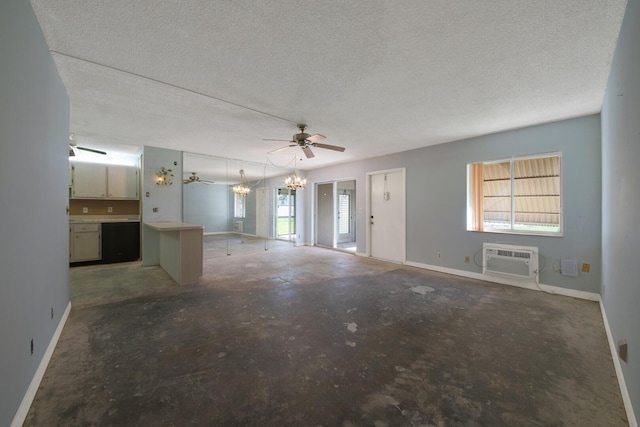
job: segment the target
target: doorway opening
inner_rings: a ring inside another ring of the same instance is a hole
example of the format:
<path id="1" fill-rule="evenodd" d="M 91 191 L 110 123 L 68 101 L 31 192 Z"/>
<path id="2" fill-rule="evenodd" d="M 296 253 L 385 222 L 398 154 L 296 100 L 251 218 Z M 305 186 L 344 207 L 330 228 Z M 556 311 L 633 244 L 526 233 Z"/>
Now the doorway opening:
<path id="1" fill-rule="evenodd" d="M 296 241 L 296 211 L 295 207 L 296 197 L 296 191 L 288 188 L 277 188 L 275 200 L 276 202 L 276 210 L 275 221 L 276 239 L 291 241 Z"/>
<path id="2" fill-rule="evenodd" d="M 355 253 L 357 244 L 356 239 L 356 180 L 351 179 L 347 180 L 316 184 L 315 189 L 315 244 L 319 246 L 337 249 L 348 252 Z"/>
<path id="3" fill-rule="evenodd" d="M 337 198 L 337 248 L 343 250 L 354 253 L 356 252 L 356 215 L 355 180 L 338 181 L 336 186 Z"/>

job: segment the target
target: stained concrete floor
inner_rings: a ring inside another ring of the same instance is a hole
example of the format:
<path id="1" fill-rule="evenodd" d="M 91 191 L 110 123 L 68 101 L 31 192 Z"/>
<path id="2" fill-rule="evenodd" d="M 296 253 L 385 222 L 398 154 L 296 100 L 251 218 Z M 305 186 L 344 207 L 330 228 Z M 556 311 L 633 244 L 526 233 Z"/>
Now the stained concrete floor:
<path id="1" fill-rule="evenodd" d="M 599 309 L 596 303 L 436 273 L 317 248 L 291 247 L 206 259 L 204 276 L 198 285 L 178 287 L 158 268 L 130 264 L 74 268 L 70 271 L 73 309 L 24 425 L 182 426 L 186 425 L 249 426 L 623 426 L 627 424 Z"/>

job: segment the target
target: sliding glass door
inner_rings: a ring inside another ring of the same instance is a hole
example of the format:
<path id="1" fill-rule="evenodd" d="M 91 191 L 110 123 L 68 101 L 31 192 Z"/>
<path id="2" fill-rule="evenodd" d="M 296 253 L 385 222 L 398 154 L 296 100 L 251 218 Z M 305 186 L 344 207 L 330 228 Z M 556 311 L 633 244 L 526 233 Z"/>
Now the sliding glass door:
<path id="1" fill-rule="evenodd" d="M 295 205 L 296 191 L 286 188 L 279 188 L 275 191 L 277 192 L 276 203 L 276 213 L 275 218 L 276 222 L 275 226 L 277 239 L 295 241 L 296 232 L 295 209 Z"/>

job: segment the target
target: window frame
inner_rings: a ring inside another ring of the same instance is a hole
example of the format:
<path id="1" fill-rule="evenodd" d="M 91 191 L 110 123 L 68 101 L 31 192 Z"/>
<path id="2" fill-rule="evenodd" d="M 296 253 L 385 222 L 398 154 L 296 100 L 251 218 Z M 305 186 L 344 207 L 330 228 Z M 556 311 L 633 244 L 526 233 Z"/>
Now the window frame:
<path id="1" fill-rule="evenodd" d="M 234 193 L 234 218 L 246 218 L 246 196 L 247 195 Z"/>
<path id="2" fill-rule="evenodd" d="M 509 157 L 492 160 L 475 162 L 467 164 L 467 200 L 466 223 L 466 231 L 485 233 L 523 235 L 557 237 L 562 237 L 564 232 L 563 191 L 563 160 L 561 151 L 555 151 L 543 153 L 524 155 L 514 155 Z M 560 190 L 559 199 L 559 231 L 519 230 L 514 228 L 515 220 L 515 179 L 514 166 L 516 161 L 538 159 L 558 156 L 559 166 L 559 186 Z M 475 217 L 474 186 L 473 165 L 480 165 L 497 164 L 509 162 L 510 170 L 510 202 L 511 206 L 510 217 L 510 229 L 497 229 L 487 230 L 474 228 Z"/>

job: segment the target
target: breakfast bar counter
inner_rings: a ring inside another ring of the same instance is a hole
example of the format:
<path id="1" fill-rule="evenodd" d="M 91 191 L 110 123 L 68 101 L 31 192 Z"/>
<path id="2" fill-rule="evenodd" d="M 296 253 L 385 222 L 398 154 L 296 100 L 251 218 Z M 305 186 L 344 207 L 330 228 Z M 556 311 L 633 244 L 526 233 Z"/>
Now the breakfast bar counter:
<path id="1" fill-rule="evenodd" d="M 145 222 L 144 225 L 159 234 L 159 265 L 180 285 L 196 284 L 203 273 L 203 226 L 179 222 L 165 221 L 157 222 Z"/>

